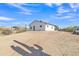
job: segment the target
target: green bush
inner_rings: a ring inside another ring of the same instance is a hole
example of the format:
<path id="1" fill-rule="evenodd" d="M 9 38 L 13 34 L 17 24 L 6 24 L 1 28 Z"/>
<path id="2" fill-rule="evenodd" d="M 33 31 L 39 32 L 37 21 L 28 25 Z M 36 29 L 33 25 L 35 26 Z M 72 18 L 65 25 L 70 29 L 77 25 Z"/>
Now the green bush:
<path id="1" fill-rule="evenodd" d="M 64 30 L 68 32 L 73 32 L 75 30 L 71 28 L 67 28 L 67 29 Z"/>
<path id="2" fill-rule="evenodd" d="M 12 33 L 12 31 L 10 30 L 4 30 L 3 29 L 2 34 L 7 35 L 13 34 Z"/>
<path id="3" fill-rule="evenodd" d="M 15 31 L 17 32 L 15 33 L 21 33 L 27 31 L 24 29 L 20 29 Z"/>
<path id="4" fill-rule="evenodd" d="M 66 28 L 65 27 L 64 31 L 69 32 L 73 32 L 75 29 L 74 25 L 73 27 L 71 26 Z"/>

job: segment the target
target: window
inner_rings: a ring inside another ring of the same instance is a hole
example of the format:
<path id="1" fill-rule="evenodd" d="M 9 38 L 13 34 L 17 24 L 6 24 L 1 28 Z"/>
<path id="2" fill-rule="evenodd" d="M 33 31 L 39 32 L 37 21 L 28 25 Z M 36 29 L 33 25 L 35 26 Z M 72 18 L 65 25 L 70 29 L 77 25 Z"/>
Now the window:
<path id="1" fill-rule="evenodd" d="M 48 24 L 47 27 L 49 27 Z"/>
<path id="2" fill-rule="evenodd" d="M 42 27 L 42 25 L 39 26 Z"/>

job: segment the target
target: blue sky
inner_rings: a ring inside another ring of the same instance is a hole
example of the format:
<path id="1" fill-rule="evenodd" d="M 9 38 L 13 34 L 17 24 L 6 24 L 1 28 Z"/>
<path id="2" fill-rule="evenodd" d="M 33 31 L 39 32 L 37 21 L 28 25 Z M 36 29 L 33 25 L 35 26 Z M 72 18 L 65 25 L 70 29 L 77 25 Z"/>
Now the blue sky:
<path id="1" fill-rule="evenodd" d="M 9 26 L 18 25 L 22 25 L 27 24 L 28 25 L 34 20 L 40 20 L 51 23 L 51 24 L 55 24 L 61 27 L 73 26 L 74 25 L 79 25 L 79 4 L 77 3 L 3 3 L 5 4 L 1 3 L 0 4 L 0 26 Z"/>

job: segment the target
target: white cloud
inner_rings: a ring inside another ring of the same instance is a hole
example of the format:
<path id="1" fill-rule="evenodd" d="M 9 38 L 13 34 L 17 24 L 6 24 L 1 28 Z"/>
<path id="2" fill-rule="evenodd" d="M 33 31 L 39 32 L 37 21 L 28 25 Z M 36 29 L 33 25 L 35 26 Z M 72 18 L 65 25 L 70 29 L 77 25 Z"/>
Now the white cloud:
<path id="1" fill-rule="evenodd" d="M 19 9 L 20 9 L 23 14 L 25 13 L 26 14 L 27 12 L 27 15 L 32 14 L 32 10 L 28 9 L 23 7 L 22 5 L 26 5 L 22 3 L 23 4 L 18 3 L 20 4 L 14 3 L 8 3 L 8 5 L 15 7 Z"/>
<path id="2" fill-rule="evenodd" d="M 0 16 L 0 20 L 7 20 L 5 21 L 10 20 L 16 20 L 13 18 L 11 18 Z"/>
<path id="3" fill-rule="evenodd" d="M 70 10 L 69 9 L 65 9 L 61 6 L 62 7 L 59 7 L 57 12 L 60 14 L 68 12 L 70 12 Z"/>
<path id="4" fill-rule="evenodd" d="M 32 15 L 32 13 L 22 12 L 24 11 L 20 12 L 16 12 L 18 13 L 26 15 Z"/>
<path id="5" fill-rule="evenodd" d="M 58 6 L 60 6 L 64 3 L 54 3 Z"/>
<path id="6" fill-rule="evenodd" d="M 52 5 L 54 4 L 58 6 L 61 6 L 63 4 L 61 3 L 46 3 L 44 4 L 50 7 L 54 6 Z"/>
<path id="7" fill-rule="evenodd" d="M 48 5 L 46 6 L 52 7 L 52 3 L 45 3 L 45 5 Z"/>
<path id="8" fill-rule="evenodd" d="M 69 3 L 70 7 L 69 9 L 64 9 L 63 7 L 65 6 L 62 6 L 62 3 L 58 4 L 57 3 L 55 4 L 59 6 L 57 13 L 58 12 L 60 14 L 68 12 L 76 12 L 77 10 L 78 8 L 79 10 L 79 3 Z"/>
<path id="9" fill-rule="evenodd" d="M 62 16 L 61 18 L 63 19 L 67 19 L 74 18 L 70 15 L 66 16 Z"/>
<path id="10" fill-rule="evenodd" d="M 71 8 L 75 8 L 79 7 L 79 3 L 70 3 Z"/>
<path id="11" fill-rule="evenodd" d="M 14 3 L 14 4 L 22 6 L 24 5 L 28 5 L 25 3 Z"/>
<path id="12" fill-rule="evenodd" d="M 76 11 L 79 7 L 79 3 L 70 3 L 70 8 L 71 6 L 72 10 L 76 12 Z"/>
<path id="13" fill-rule="evenodd" d="M 70 20 L 70 19 L 74 18 L 70 15 L 66 16 L 62 16 L 60 17 L 56 16 L 57 19 L 62 19 L 60 20 L 66 19 Z"/>
<path id="14" fill-rule="evenodd" d="M 79 3 L 69 3 L 70 8 L 66 9 L 64 7 L 61 2 L 59 5 L 58 3 L 59 8 L 58 6 L 58 11 L 56 11 L 60 14 L 68 12 L 73 12 L 73 13 L 77 11 L 79 8 Z M 57 5 L 57 4 L 56 3 L 56 5 Z"/>
<path id="15" fill-rule="evenodd" d="M 79 19 L 77 17 L 79 16 L 73 13 L 69 13 L 64 15 L 63 14 L 59 15 L 59 14 L 54 15 L 50 15 L 49 19 L 50 18 L 57 20 L 65 20 L 73 22 L 73 21 L 77 21 Z"/>

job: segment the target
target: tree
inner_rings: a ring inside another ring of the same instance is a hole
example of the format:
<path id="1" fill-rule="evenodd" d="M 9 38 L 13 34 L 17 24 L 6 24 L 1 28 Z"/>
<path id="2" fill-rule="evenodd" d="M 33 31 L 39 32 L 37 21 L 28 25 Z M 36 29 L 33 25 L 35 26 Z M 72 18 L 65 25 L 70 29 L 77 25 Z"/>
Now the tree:
<path id="1" fill-rule="evenodd" d="M 20 28 L 18 26 L 15 26 L 11 27 L 16 29 L 14 30 L 19 30 Z"/>
<path id="2" fill-rule="evenodd" d="M 53 25 L 55 26 L 55 30 L 59 30 L 59 27 L 57 25 Z"/>
<path id="3" fill-rule="evenodd" d="M 65 27 L 65 31 L 69 32 L 73 32 L 75 29 L 79 28 L 79 26 L 70 26 L 66 28 Z"/>

